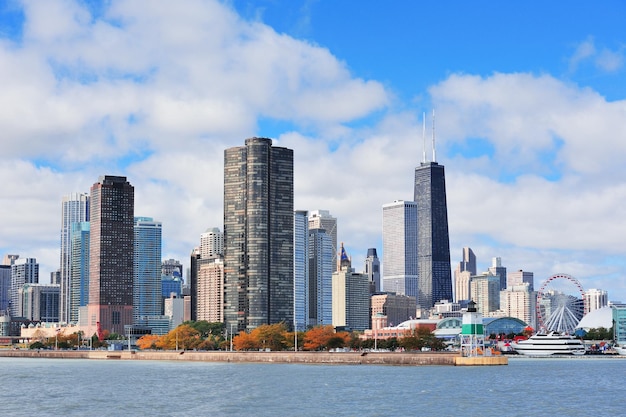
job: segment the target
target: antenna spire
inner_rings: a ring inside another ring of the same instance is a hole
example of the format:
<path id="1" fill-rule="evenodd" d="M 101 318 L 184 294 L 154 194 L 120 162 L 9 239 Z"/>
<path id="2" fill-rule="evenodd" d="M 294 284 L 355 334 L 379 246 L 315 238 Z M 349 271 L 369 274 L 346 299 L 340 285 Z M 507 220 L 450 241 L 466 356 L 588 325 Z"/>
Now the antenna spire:
<path id="1" fill-rule="evenodd" d="M 436 162 L 436 157 L 435 138 L 435 111 L 433 108 L 432 115 L 432 143 L 433 161 L 431 162 Z"/>
<path id="2" fill-rule="evenodd" d="M 426 142 L 425 135 L 426 127 L 425 116 L 425 112 L 423 112 L 423 130 L 422 134 L 423 144 L 423 158 L 422 162 L 425 163 L 426 163 Z"/>

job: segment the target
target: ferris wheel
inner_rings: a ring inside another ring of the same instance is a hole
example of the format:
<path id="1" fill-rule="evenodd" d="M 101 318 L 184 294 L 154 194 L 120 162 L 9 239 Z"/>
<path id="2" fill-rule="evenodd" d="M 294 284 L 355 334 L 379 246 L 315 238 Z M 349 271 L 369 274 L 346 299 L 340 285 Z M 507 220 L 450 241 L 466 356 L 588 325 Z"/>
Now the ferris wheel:
<path id="1" fill-rule="evenodd" d="M 585 309 L 585 303 L 584 290 L 578 280 L 571 276 L 566 274 L 556 274 L 545 280 L 538 291 L 536 308 L 539 328 L 549 331 L 572 334 L 583 316 Z"/>

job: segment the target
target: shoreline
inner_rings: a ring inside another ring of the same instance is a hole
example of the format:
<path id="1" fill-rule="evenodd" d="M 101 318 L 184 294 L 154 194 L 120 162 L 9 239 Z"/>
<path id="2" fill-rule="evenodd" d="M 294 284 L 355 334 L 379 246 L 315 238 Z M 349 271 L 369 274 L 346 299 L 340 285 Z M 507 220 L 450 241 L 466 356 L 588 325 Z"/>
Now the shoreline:
<path id="1" fill-rule="evenodd" d="M 508 359 L 502 356 L 478 357 L 463 357 L 457 352 L 305 352 L 256 352 L 198 351 L 125 351 L 85 350 L 78 351 L 68 350 L 0 350 L 0 357 L 38 358 L 51 359 L 84 359 L 107 360 L 139 360 L 219 362 L 234 363 L 291 363 L 308 364 L 371 365 L 422 366 L 479 366 L 502 365 L 508 364 Z"/>

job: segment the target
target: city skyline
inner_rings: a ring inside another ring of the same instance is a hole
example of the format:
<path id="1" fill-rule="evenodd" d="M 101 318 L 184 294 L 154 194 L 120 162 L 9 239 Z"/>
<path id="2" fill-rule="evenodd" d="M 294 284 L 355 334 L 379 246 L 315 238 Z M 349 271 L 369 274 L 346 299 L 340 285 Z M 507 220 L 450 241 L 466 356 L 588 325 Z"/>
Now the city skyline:
<path id="1" fill-rule="evenodd" d="M 102 172 L 127 176 L 136 188 L 137 211 L 163 221 L 163 259 L 174 258 L 186 263 L 201 231 L 222 223 L 222 152 L 247 137 L 265 136 L 294 151 L 294 208 L 298 210 L 328 209 L 339 222 L 338 234 L 359 270 L 369 248 L 382 249 L 381 204 L 399 199 L 412 200 L 412 173 L 424 150 L 421 115 L 436 108 L 437 161 L 446 167 L 451 263 L 456 265 L 462 247 L 472 247 L 478 258 L 477 270 L 486 271 L 493 257 L 500 257 L 510 271 L 532 270 L 536 287 L 553 273 L 573 274 L 585 288 L 604 288 L 612 301 L 626 301 L 626 263 L 621 243 L 626 224 L 620 213 L 626 191 L 624 102 L 626 98 L 625 4 L 613 0 L 591 8 L 582 1 L 568 2 L 566 10 L 560 4 L 490 5 L 456 3 L 452 14 L 445 5 L 398 2 L 383 8 L 371 1 L 360 2 L 358 10 L 348 4 L 261 1 L 255 6 L 239 0 L 225 3 L 198 0 L 180 8 L 166 2 L 154 2 L 150 9 L 125 2 L 48 2 L 22 6 L 17 0 L 0 5 L 0 77 L 7 89 L 0 99 L 5 113 L 0 119 L 4 157 L 0 178 L 5 187 L 1 206 L 0 251 L 38 259 L 43 277 L 59 268 L 59 199 L 68 193 L 83 192 Z"/>

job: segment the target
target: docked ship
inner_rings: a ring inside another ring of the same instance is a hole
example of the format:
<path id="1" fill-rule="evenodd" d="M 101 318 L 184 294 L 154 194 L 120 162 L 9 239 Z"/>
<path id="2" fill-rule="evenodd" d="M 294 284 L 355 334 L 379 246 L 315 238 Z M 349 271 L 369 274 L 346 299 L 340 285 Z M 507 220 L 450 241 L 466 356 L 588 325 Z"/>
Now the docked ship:
<path id="1" fill-rule="evenodd" d="M 622 356 L 626 356 L 626 346 L 622 345 L 623 346 L 615 346 L 614 348 L 618 355 Z"/>
<path id="2" fill-rule="evenodd" d="M 511 344 L 512 348 L 521 355 L 532 356 L 570 355 L 585 355 L 586 349 L 582 341 L 570 335 L 563 335 L 555 332 L 551 332 L 546 334 L 537 333 L 526 340 L 521 340 Z"/>

